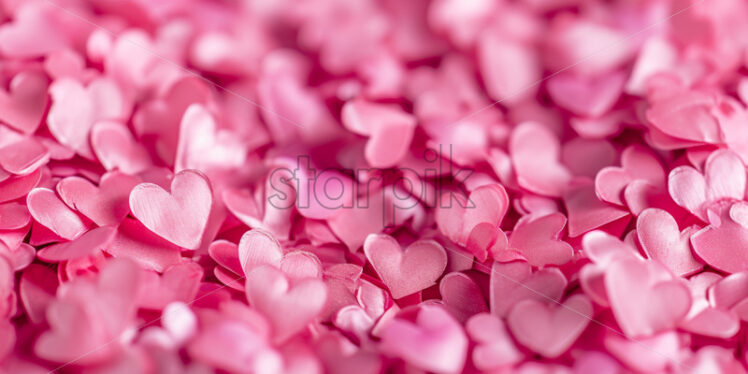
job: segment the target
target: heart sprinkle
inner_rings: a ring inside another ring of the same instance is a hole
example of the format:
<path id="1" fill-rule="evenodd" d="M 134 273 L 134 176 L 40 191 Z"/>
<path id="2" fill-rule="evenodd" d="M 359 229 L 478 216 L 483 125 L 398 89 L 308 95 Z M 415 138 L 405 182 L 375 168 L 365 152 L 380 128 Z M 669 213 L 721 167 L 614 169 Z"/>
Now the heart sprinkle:
<path id="1" fill-rule="evenodd" d="M 748 173 L 748 2 L 737 0 L 512 0 L 248 0 L 242 1 L 52 0 L 0 1 L 0 373 L 255 373 L 260 374 L 437 373 L 748 373 Z"/>

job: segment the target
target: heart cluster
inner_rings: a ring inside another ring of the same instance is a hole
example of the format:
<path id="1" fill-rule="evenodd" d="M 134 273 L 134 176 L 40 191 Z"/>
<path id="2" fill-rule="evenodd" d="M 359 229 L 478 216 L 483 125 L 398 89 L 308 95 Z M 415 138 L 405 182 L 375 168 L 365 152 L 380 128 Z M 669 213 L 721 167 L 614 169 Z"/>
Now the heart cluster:
<path id="1" fill-rule="evenodd" d="M 745 373 L 748 365 L 748 177 L 748 3 L 742 0 L 257 0 L 235 1 L 193 0 L 0 0 L 0 372 L 341 374 L 354 373 Z"/>

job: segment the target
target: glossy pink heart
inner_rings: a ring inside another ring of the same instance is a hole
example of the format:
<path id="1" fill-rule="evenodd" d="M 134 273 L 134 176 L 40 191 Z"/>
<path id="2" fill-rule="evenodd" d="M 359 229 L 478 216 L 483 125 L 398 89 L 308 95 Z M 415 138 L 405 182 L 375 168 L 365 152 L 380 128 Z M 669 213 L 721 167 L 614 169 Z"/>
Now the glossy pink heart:
<path id="1" fill-rule="evenodd" d="M 640 242 L 644 251 L 648 257 L 661 262 L 675 274 L 681 276 L 686 276 L 697 272 L 704 267 L 694 257 L 691 250 L 690 236 L 699 229 L 694 226 L 689 227 L 680 232 L 677 223 L 670 214 L 663 210 L 651 208 L 643 211 L 637 219 L 636 230 Z"/>
<path id="2" fill-rule="evenodd" d="M 42 74 L 32 71 L 25 71 L 14 76 L 10 83 L 9 92 L 0 91 L 0 119 L 11 127 L 26 134 L 31 134 L 35 132 L 42 122 L 48 102 L 47 89 L 49 82 L 47 78 Z"/>
<path id="3" fill-rule="evenodd" d="M 472 352 L 472 362 L 478 369 L 486 371 L 494 370 L 510 366 L 522 360 L 523 355 L 514 344 L 504 324 L 503 320 L 492 314 L 486 313 L 481 313 L 473 316 L 466 323 L 465 328 L 471 339 L 477 343 Z"/>
<path id="4" fill-rule="evenodd" d="M 559 301 L 567 285 L 567 280 L 558 268 L 549 267 L 533 272 L 531 266 L 525 261 L 515 261 L 507 263 L 494 262 L 490 273 L 490 304 L 492 312 L 502 317 L 506 316 L 514 305 L 523 300 L 530 299 L 542 301 Z"/>
<path id="5" fill-rule="evenodd" d="M 530 265 L 539 267 L 543 267 L 549 265 L 561 265 L 566 263 L 572 259 L 573 255 L 573 248 L 567 243 L 560 239 L 564 228 L 566 224 L 566 217 L 560 213 L 554 213 L 540 217 L 530 217 L 520 220 L 509 237 L 508 248 L 522 253 Z"/>
<path id="6" fill-rule="evenodd" d="M 106 169 L 111 171 L 115 169 L 127 174 L 134 174 L 142 172 L 152 164 L 151 159 L 146 150 L 141 144 L 136 142 L 130 130 L 123 124 L 118 121 L 107 120 L 97 122 L 92 128 L 90 137 L 91 147 L 97 158 Z"/>
<path id="7" fill-rule="evenodd" d="M 591 320 L 593 312 L 592 304 L 587 297 L 581 294 L 577 294 L 570 297 L 562 304 L 550 306 L 546 303 L 535 300 L 524 300 L 514 306 L 507 317 L 507 324 L 513 335 L 520 343 L 545 357 L 554 358 L 564 353 L 575 342 L 585 329 Z"/>
<path id="8" fill-rule="evenodd" d="M 29 192 L 26 202 L 30 213 L 35 220 L 46 227 L 59 236 L 66 239 L 71 240 L 76 238 L 88 230 L 88 224 L 77 214 L 65 205 L 53 191 L 45 188 L 35 188 Z"/>
<path id="9" fill-rule="evenodd" d="M 175 175 L 171 185 L 171 192 L 166 191 L 158 185 L 150 183 L 143 183 L 134 187 L 130 193 L 129 202 L 132 214 L 153 232 L 175 244 L 188 249 L 196 249 L 200 244 L 211 210 L 213 199 L 210 183 L 205 176 L 196 171 L 186 170 Z"/>
<path id="10" fill-rule="evenodd" d="M 571 179 L 572 175 L 560 161 L 560 140 L 545 126 L 535 122 L 526 122 L 517 126 L 512 133 L 509 143 L 509 151 L 519 185 L 532 192 L 547 196 L 556 197 L 561 196 Z"/>
<path id="11" fill-rule="evenodd" d="M 100 226 L 117 225 L 130 213 L 129 196 L 132 189 L 140 182 L 139 178 L 118 172 L 104 174 L 97 187 L 85 179 L 78 177 L 69 177 L 62 180 L 57 184 L 56 189 L 62 200 L 70 207 L 77 210 Z"/>
<path id="12" fill-rule="evenodd" d="M 394 298 L 398 299 L 432 286 L 445 270 L 447 263 L 447 256 L 443 247 L 435 241 L 429 240 L 420 240 L 402 249 L 396 240 L 389 235 L 381 234 L 371 234 L 364 244 L 364 252 L 367 258 L 388 288 Z"/>
<path id="13" fill-rule="evenodd" d="M 386 168 L 394 166 L 402 160 L 409 148 L 415 129 L 416 121 L 413 116 L 395 107 L 362 101 L 353 101 L 345 104 L 341 114 L 344 125 L 353 132 L 369 137 L 364 153 L 367 160 L 371 166 L 379 168 Z"/>

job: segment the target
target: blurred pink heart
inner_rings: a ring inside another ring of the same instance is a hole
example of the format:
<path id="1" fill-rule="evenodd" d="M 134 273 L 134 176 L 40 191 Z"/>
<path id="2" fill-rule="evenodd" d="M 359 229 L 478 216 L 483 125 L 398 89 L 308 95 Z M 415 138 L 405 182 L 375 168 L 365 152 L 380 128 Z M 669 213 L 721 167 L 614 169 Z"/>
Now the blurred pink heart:
<path id="1" fill-rule="evenodd" d="M 620 71 L 606 73 L 595 77 L 586 77 L 564 72 L 553 76 L 548 79 L 546 86 L 551 97 L 559 106 L 581 116 L 588 117 L 598 117 L 608 112 L 616 102 L 622 93 L 626 75 Z"/>
<path id="2" fill-rule="evenodd" d="M 204 172 L 210 172 L 212 168 L 231 169 L 238 168 L 245 164 L 247 148 L 240 137 L 230 131 L 219 129 L 215 119 L 207 109 L 200 104 L 192 104 L 185 111 L 181 121 L 175 163 L 175 173 L 187 169 L 195 169 Z"/>
<path id="3" fill-rule="evenodd" d="M 561 196 L 571 179 L 571 174 L 560 161 L 560 142 L 554 134 L 544 125 L 534 122 L 526 122 L 519 125 L 513 130 L 509 143 L 509 151 L 519 185 L 532 192 L 546 196 L 557 197 Z"/>
<path id="4" fill-rule="evenodd" d="M 637 339 L 636 341 L 614 334 L 606 334 L 604 341 L 605 346 L 611 354 L 633 370 L 640 371 L 650 371 L 663 370 L 673 361 L 677 358 L 681 343 L 676 332 L 669 331 L 649 337 Z"/>
<path id="5" fill-rule="evenodd" d="M 87 180 L 76 176 L 66 178 L 57 183 L 56 189 L 62 200 L 70 207 L 77 210 L 100 226 L 117 225 L 130 213 L 129 196 L 132 189 L 140 182 L 139 178 L 118 172 L 104 174 L 97 187 Z"/>
<path id="6" fill-rule="evenodd" d="M 106 169 L 111 171 L 116 169 L 127 174 L 135 174 L 143 171 L 151 165 L 151 160 L 145 148 L 140 144 L 136 142 L 128 128 L 123 124 L 117 121 L 108 120 L 104 120 L 96 123 L 91 130 L 91 147 L 97 158 Z"/>
<path id="7" fill-rule="evenodd" d="M 11 174 L 20 175 L 27 175 L 38 169 L 49 161 L 50 157 L 50 152 L 44 145 L 35 138 L 31 137 L 25 137 L 4 145 L 0 145 L 0 167 Z"/>
<path id="8" fill-rule="evenodd" d="M 490 231 L 497 230 L 509 208 L 509 199 L 504 187 L 498 184 L 490 184 L 476 188 L 470 193 L 469 198 L 465 199 L 460 195 L 449 192 L 442 194 L 435 213 L 435 218 L 440 231 L 454 242 L 464 245 L 477 226 L 487 224 L 486 229 Z"/>
<path id="9" fill-rule="evenodd" d="M 503 321 L 495 315 L 487 313 L 481 313 L 473 316 L 466 323 L 465 328 L 471 339 L 477 343 L 472 352 L 472 360 L 474 365 L 481 370 L 488 371 L 510 366 L 519 362 L 523 359 L 523 355 L 515 346 L 507 331 Z"/>
<path id="10" fill-rule="evenodd" d="M 601 170 L 595 178 L 595 187 L 597 196 L 604 201 L 619 205 L 624 205 L 623 194 L 625 189 L 632 182 L 638 180 L 644 180 L 655 186 L 664 186 L 665 182 L 665 173 L 662 166 L 654 155 L 644 147 L 635 145 L 626 148 L 621 155 L 621 167 L 607 167 Z"/>
<path id="11" fill-rule="evenodd" d="M 484 296 L 478 284 L 466 274 L 459 272 L 453 272 L 444 276 L 439 285 L 439 291 L 445 306 L 457 320 L 464 322 L 474 315 L 479 313 L 488 312 L 488 307 Z"/>
<path id="12" fill-rule="evenodd" d="M 344 125 L 352 132 L 369 137 L 365 150 L 365 157 L 371 166 L 379 168 L 388 168 L 394 166 L 403 159 L 410 146 L 416 124 L 415 118 L 411 115 L 391 106 L 360 101 L 352 101 L 344 105 L 341 115 Z"/>
<path id="13" fill-rule="evenodd" d="M 514 336 L 520 343 L 545 357 L 552 358 L 557 357 L 566 351 L 573 344 L 586 328 L 592 318 L 593 308 L 588 298 L 581 294 L 574 294 L 561 304 L 552 307 L 546 303 L 535 300 L 525 300 L 518 303 L 511 310 L 507 318 L 507 323 Z"/>
<path id="14" fill-rule="evenodd" d="M 327 295 L 327 289 L 324 283 L 318 279 L 307 279 L 297 283 L 292 286 L 283 272 L 269 265 L 263 265 L 252 270 L 246 277 L 246 295 L 250 305 L 262 313 L 270 322 L 273 327 L 273 334 L 275 342 L 282 342 L 304 328 L 317 317 L 324 306 Z"/>
<path id="15" fill-rule="evenodd" d="M 395 318 L 386 325 L 382 333 L 381 350 L 386 353 L 402 358 L 407 362 L 421 369 L 436 373 L 456 373 L 461 371 L 465 364 L 468 347 L 468 340 L 462 326 L 449 315 L 442 307 L 434 305 L 423 305 L 418 308 L 418 314 L 414 322 L 409 321 L 399 318 Z"/>
<path id="16" fill-rule="evenodd" d="M 388 235 L 382 234 L 371 234 L 364 244 L 364 252 L 367 258 L 390 291 L 395 300 L 432 286 L 445 270 L 447 263 L 447 256 L 443 247 L 435 241 L 429 240 L 420 240 L 410 245 L 403 250 L 395 239 Z"/>
<path id="17" fill-rule="evenodd" d="M 31 134 L 35 132 L 42 122 L 48 102 L 47 89 L 49 82 L 45 76 L 36 72 L 30 71 L 25 71 L 14 76 L 10 83 L 9 92 L 0 91 L 0 119 L 11 127 L 26 134 Z"/>
<path id="18" fill-rule="evenodd" d="M 509 237 L 508 248 L 522 253 L 530 265 L 539 267 L 543 267 L 549 265 L 561 265 L 566 263 L 572 259 L 573 255 L 573 248 L 567 243 L 560 239 L 566 222 L 566 217 L 560 213 L 555 213 L 540 217 L 530 217 L 520 220 Z"/>
<path id="19" fill-rule="evenodd" d="M 679 231 L 677 222 L 664 210 L 652 208 L 643 211 L 637 219 L 636 231 L 640 242 L 644 251 L 648 257 L 661 262 L 675 274 L 681 276 L 687 276 L 697 272 L 703 268 L 702 264 L 695 259 L 691 251 L 690 236 L 699 229 L 695 225 Z"/>
<path id="20" fill-rule="evenodd" d="M 635 259 L 623 259 L 613 263 L 609 266 L 605 275 L 605 284 L 611 308 L 620 327 L 628 337 L 636 337 L 647 336 L 673 328 L 684 318 L 691 305 L 691 298 L 689 289 L 680 279 L 676 279 L 661 265 L 652 261 L 643 261 Z"/>
<path id="21" fill-rule="evenodd" d="M 179 246 L 190 249 L 195 249 L 200 245 L 212 206 L 213 198 L 210 184 L 206 177 L 196 171 L 186 170 L 175 175 L 171 185 L 171 192 L 166 191 L 156 184 L 150 183 L 143 183 L 134 187 L 130 193 L 129 204 L 133 215 L 145 225 L 151 231 Z"/>
<path id="22" fill-rule="evenodd" d="M 245 233 L 242 237 L 238 246 L 238 254 L 241 267 L 244 271 L 244 274 L 249 274 L 254 267 L 267 264 L 272 266 L 279 267 L 284 254 L 282 247 L 275 237 L 270 233 L 260 229 L 253 229 Z"/>
<path id="23" fill-rule="evenodd" d="M 550 300 L 559 301 L 567 285 L 567 280 L 559 269 L 550 267 L 538 270 L 533 273 L 529 263 L 522 261 L 515 261 L 507 263 L 494 262 L 490 273 L 490 304 L 492 312 L 502 317 L 506 316 L 514 305 L 523 300 L 530 299 L 541 301 L 546 301 Z"/>

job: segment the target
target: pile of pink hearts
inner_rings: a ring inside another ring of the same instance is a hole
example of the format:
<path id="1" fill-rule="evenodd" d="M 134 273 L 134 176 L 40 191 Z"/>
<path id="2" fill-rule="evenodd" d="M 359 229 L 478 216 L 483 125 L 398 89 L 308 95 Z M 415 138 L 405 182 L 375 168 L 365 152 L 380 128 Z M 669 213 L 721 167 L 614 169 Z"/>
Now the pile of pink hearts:
<path id="1" fill-rule="evenodd" d="M 748 359 L 748 211 L 746 167 L 748 159 L 748 3 L 742 0 L 179 0 L 0 0 L 0 372 L 341 374 L 414 373 L 745 373 Z"/>

